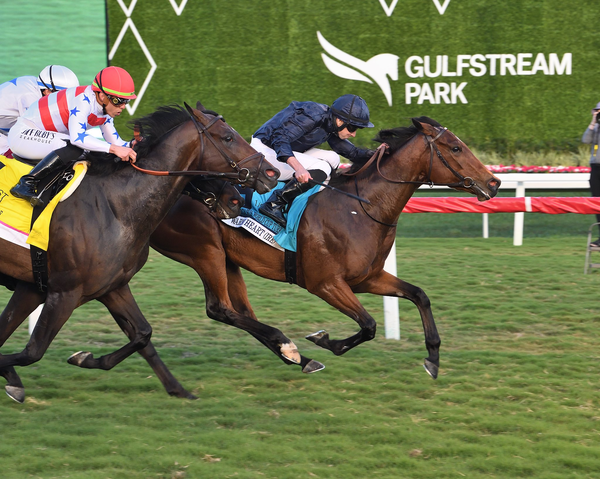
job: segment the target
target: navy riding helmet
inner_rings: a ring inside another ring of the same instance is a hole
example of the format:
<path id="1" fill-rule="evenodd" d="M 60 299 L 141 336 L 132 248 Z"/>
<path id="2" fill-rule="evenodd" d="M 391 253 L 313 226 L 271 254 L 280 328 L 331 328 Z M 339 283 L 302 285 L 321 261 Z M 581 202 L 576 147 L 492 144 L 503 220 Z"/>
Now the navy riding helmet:
<path id="1" fill-rule="evenodd" d="M 340 97 L 334 101 L 331 107 L 331 110 L 334 115 L 348 124 L 354 125 L 360 128 L 371 128 L 375 126 L 370 121 L 369 110 L 364 99 L 356 95 L 351 94 L 347 94 Z"/>

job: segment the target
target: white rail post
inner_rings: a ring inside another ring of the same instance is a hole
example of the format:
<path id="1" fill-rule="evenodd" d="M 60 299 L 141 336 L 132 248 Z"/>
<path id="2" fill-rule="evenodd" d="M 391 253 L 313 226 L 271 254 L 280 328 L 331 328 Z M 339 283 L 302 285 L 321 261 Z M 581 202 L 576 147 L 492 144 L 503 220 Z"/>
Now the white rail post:
<path id="1" fill-rule="evenodd" d="M 400 327 L 398 297 L 383 296 L 385 335 L 386 339 L 400 339 Z M 384 265 L 384 270 L 392 275 L 397 276 L 396 249 L 396 243 L 395 240 Z"/>
<path id="2" fill-rule="evenodd" d="M 515 213 L 514 225 L 514 229 L 513 246 L 519 246 L 523 244 L 524 215 L 523 211 Z M 525 197 L 525 186 L 523 181 L 518 181 L 517 184 L 515 197 Z"/>
<path id="3" fill-rule="evenodd" d="M 484 213 L 482 214 L 483 220 L 483 238 L 485 239 L 489 238 L 489 222 L 488 213 Z"/>
<path id="4" fill-rule="evenodd" d="M 32 333 L 38 320 L 44 305 L 45 304 L 41 304 L 30 314 L 29 319 L 29 323 L 28 328 L 30 337 Z"/>

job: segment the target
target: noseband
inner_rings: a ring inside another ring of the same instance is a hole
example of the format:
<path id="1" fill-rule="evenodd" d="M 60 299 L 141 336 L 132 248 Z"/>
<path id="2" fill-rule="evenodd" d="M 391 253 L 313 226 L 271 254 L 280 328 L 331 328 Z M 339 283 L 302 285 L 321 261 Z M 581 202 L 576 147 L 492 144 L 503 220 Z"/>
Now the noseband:
<path id="1" fill-rule="evenodd" d="M 199 134 L 201 143 L 200 158 L 202 157 L 204 150 L 204 142 L 203 138 L 206 137 L 226 160 L 231 168 L 238 173 L 227 173 L 199 170 L 173 171 L 163 171 L 147 170 L 139 167 L 132 163 L 131 164 L 137 171 L 156 176 L 204 176 L 208 179 L 217 179 L 219 178 L 230 179 L 243 186 L 247 186 L 254 189 L 258 180 L 258 172 L 261 168 L 265 158 L 262 153 L 257 152 L 237 162 L 232 158 L 226 152 L 209 133 L 209 129 L 218 121 L 223 119 L 222 115 L 218 115 L 212 118 L 206 126 L 198 121 L 188 105 L 185 104 L 191 119 Z M 242 168 L 241 165 L 256 158 L 260 158 L 259 164 L 256 169 L 257 173 L 254 179 L 247 167 Z M 254 180 L 249 186 L 248 183 L 252 179 Z"/>

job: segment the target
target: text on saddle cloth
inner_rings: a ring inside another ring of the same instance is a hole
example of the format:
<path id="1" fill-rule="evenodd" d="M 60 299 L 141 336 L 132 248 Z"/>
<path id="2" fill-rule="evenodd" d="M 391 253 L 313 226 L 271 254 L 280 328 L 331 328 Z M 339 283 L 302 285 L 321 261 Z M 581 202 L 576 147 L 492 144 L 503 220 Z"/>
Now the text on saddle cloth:
<path id="1" fill-rule="evenodd" d="M 317 185 L 295 198 L 286 215 L 287 223 L 285 229 L 258 211 L 261 205 L 265 203 L 274 191 L 284 187 L 286 182 L 279 182 L 277 186 L 270 192 L 261 195 L 251 190 L 244 189 L 239 192 L 247 199 L 247 195 L 251 194 L 251 201 L 245 201 L 245 206 L 238 218 L 220 220 L 226 224 L 233 227 L 245 229 L 261 240 L 277 249 L 297 252 L 297 230 L 303 213 L 311 196 L 319 191 L 321 187 Z"/>
<path id="2" fill-rule="evenodd" d="M 87 163 L 83 162 L 76 163 L 73 168 L 74 172 L 73 178 L 66 185 L 48 204 L 44 210 L 35 221 L 32 228 L 31 224 L 33 208 L 28 201 L 13 197 L 9 191 L 18 182 L 21 177 L 30 172 L 33 166 L 0 155 L 0 238 L 28 249 L 32 245 L 46 251 L 48 247 L 50 221 L 54 210 L 59 202 L 68 198 L 78 186 L 87 172 Z"/>

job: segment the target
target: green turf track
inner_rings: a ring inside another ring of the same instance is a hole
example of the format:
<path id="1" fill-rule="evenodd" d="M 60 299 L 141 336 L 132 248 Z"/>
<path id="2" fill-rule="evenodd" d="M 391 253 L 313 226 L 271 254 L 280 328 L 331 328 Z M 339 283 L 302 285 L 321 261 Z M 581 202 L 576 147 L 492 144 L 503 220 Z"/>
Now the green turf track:
<path id="1" fill-rule="evenodd" d="M 400 301 L 401 341 L 384 340 L 381 298 L 362 294 L 361 300 L 379 323 L 378 338 L 338 358 L 301 338 L 306 334 L 325 327 L 336 338 L 348 336 L 356 330 L 353 322 L 299 288 L 246 275 L 257 316 L 287 333 L 307 356 L 323 362 L 327 369 L 309 376 L 282 362 L 247 334 L 205 318 L 201 284 L 192 271 L 155 254 L 132 282 L 133 293 L 154 328 L 153 340 L 166 363 L 185 386 L 201 397 L 197 402 L 169 398 L 142 359 L 135 355 L 111 371 L 80 370 L 66 363 L 67 356 L 81 349 L 103 354 L 122 346 L 124 337 L 102 306 L 92 302 L 76 311 L 41 362 L 19 370 L 28 392 L 23 406 L 0 396 L 2 479 L 43 478 L 109 479 L 126 478 L 247 478 L 384 478 L 388 479 L 489 478 L 589 479 L 600 477 L 599 401 L 599 273 L 584 276 L 581 237 L 533 238 L 517 249 L 508 239 L 426 239 L 403 239 L 398 246 L 399 277 L 423 287 L 429 296 L 442 340 L 440 377 L 434 382 L 421 367 L 425 352 L 422 328 L 415 308 L 409 301 Z M 21 351 L 28 335 L 22 327 L 1 350 L 8 352 Z"/>
<path id="2" fill-rule="evenodd" d="M 25 75 L 37 75 L 48 64 L 60 64 L 68 67 L 77 75 L 82 86 L 90 84 L 95 74 L 107 64 L 105 10 L 105 0 L 0 0 L 0 22 L 2 26 L 0 42 L 0 83 Z"/>

